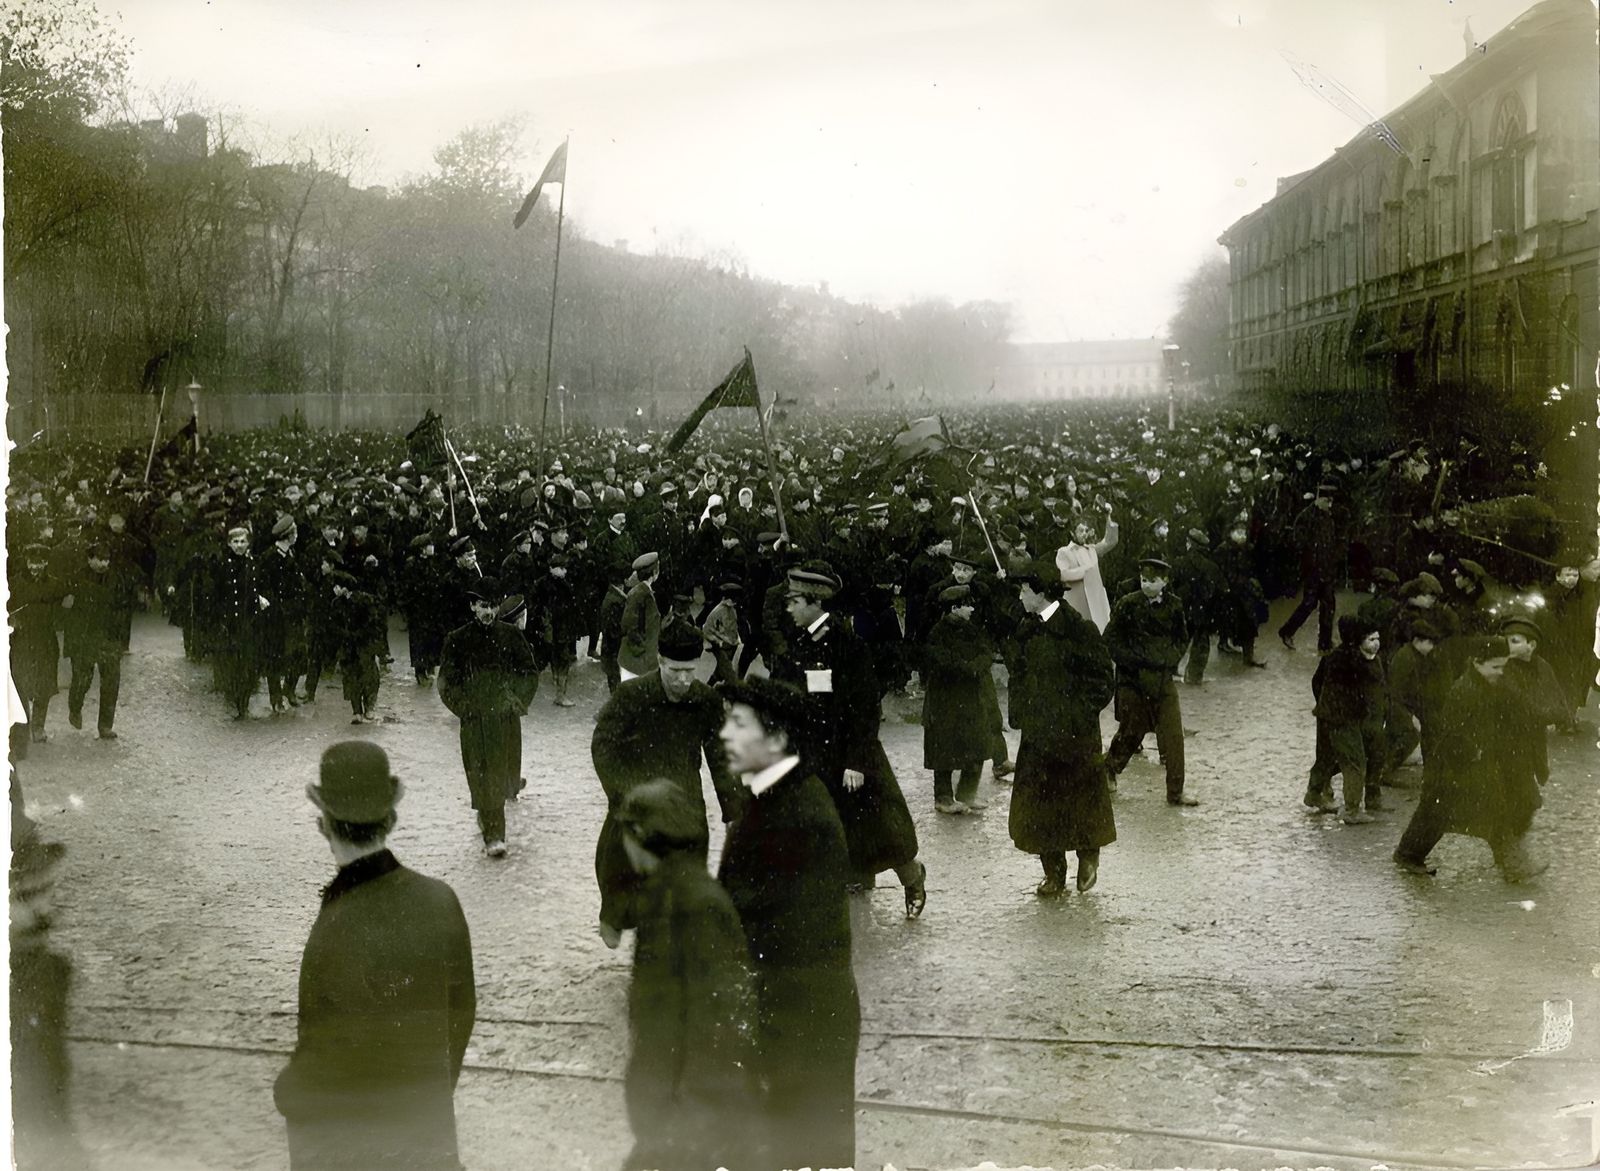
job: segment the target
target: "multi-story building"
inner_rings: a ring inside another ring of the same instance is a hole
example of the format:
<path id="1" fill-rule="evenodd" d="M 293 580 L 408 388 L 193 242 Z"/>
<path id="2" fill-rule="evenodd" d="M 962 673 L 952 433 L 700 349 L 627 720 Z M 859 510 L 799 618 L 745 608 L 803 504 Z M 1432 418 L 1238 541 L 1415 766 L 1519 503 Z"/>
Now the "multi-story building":
<path id="1" fill-rule="evenodd" d="M 1315 168 L 1280 181 L 1275 198 L 1229 227 L 1220 239 L 1231 255 L 1231 361 L 1241 390 L 1422 392 L 1449 387 L 1492 387 L 1511 393 L 1543 393 L 1562 384 L 1593 387 L 1600 314 L 1596 296 L 1600 255 L 1600 82 L 1597 78 L 1595 6 L 1587 0 L 1543 0 Z"/>
<path id="2" fill-rule="evenodd" d="M 1135 398 L 1167 392 L 1163 372 L 1161 339 L 1139 339 L 1017 344 L 1011 345 L 1011 358 L 997 374 L 995 396 L 1016 401 L 1066 400 L 1096 398 Z"/>

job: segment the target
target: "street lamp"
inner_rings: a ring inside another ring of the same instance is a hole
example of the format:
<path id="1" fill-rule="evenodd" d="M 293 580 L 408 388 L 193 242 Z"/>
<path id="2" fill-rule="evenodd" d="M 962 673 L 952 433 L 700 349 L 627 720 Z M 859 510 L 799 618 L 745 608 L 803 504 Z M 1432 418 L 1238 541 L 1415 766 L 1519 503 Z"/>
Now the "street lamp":
<path id="1" fill-rule="evenodd" d="M 192 379 L 186 390 L 191 404 L 191 418 L 194 426 L 193 437 L 194 453 L 198 456 L 200 449 L 200 437 L 198 417 L 198 411 L 202 388 L 196 379 Z"/>
<path id="2" fill-rule="evenodd" d="M 1174 343 L 1169 343 L 1162 346 L 1163 365 L 1167 380 L 1168 416 L 1169 431 L 1175 430 L 1175 384 L 1179 369 L 1179 359 L 1180 346 Z"/>

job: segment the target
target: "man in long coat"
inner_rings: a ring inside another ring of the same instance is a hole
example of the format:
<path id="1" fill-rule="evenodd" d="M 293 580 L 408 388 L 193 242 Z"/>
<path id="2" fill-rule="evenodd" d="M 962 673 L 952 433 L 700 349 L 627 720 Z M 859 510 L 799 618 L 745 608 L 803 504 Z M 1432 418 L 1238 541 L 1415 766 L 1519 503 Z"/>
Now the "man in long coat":
<path id="1" fill-rule="evenodd" d="M 486 854 L 497 859 L 507 854 L 504 804 L 518 788 L 521 753 L 521 720 L 538 689 L 539 667 L 522 633 L 497 619 L 501 591 L 491 579 L 481 579 L 469 589 L 473 620 L 451 632 L 445 642 L 439 676 L 439 694 L 448 709 L 460 719 L 460 744 L 463 763 Z"/>
<path id="2" fill-rule="evenodd" d="M 637 786 L 656 779 L 669 779 L 681 788 L 705 818 L 701 773 L 702 757 L 710 771 L 724 823 L 735 820 L 746 798 L 730 773 L 718 735 L 723 718 L 722 702 L 713 690 L 695 676 L 703 648 L 701 635 L 688 621 L 672 622 L 661 635 L 658 669 L 620 685 L 601 710 L 591 742 L 592 759 L 609 804 L 596 847 L 595 870 L 601 896 L 599 933 L 610 948 L 617 946 L 622 931 L 634 927 L 633 899 L 640 883 L 623 850 L 616 813 L 623 799 Z"/>
<path id="3" fill-rule="evenodd" d="M 299 706 L 293 690 L 307 658 L 305 622 L 307 583 L 302 567 L 292 554 L 297 535 L 295 523 L 288 515 L 281 515 L 271 530 L 273 542 L 256 561 L 260 593 L 270 603 L 260 617 L 262 666 L 267 679 L 270 703 L 273 711 L 282 711 L 289 705 Z"/>
<path id="4" fill-rule="evenodd" d="M 869 652 L 847 624 L 835 621 L 825 605 L 842 587 L 826 562 L 810 561 L 788 572 L 786 608 L 792 626 L 784 655 L 773 665 L 772 678 L 793 685 L 807 694 L 812 716 L 806 753 L 835 801 L 845 831 L 857 886 L 870 886 L 878 872 L 892 869 L 904 885 L 907 916 L 919 916 L 926 901 L 926 868 L 918 859 L 917 833 L 902 792 L 879 738 L 881 695 Z"/>
<path id="5" fill-rule="evenodd" d="M 470 931 L 452 888 L 402 866 L 385 845 L 402 791 L 381 748 L 363 741 L 334 744 L 323 754 L 319 783 L 306 787 L 339 870 L 322 894 L 322 905 L 306 945 L 300 969 L 298 1033 L 295 1051 L 273 1087 L 275 1104 L 287 1121 L 291 1171 L 347 1171 L 351 1168 L 402 1168 L 408 1171 L 459 1171 L 453 1096 L 475 1019 L 476 1001 Z"/>
<path id="6" fill-rule="evenodd" d="M 1034 563 L 1013 576 L 1026 614 L 1016 635 L 1015 670 L 1011 680 L 1011 722 L 1022 730 L 1009 821 L 1010 834 L 1017 849 L 1040 856 L 1045 877 L 1035 892 L 1043 898 L 1063 894 L 1067 875 L 1066 851 L 1078 853 L 1077 890 L 1086 891 L 1096 883 L 1100 850 L 1117 838 L 1100 736 L 1099 713 L 1113 697 L 1115 673 L 1109 649 L 1095 624 L 1061 599 L 1067 588 L 1054 563 Z"/>
<path id="7" fill-rule="evenodd" d="M 826 788 L 796 751 L 802 727 L 810 718 L 803 695 L 782 684 L 754 678 L 724 689 L 729 708 L 720 735 L 731 766 L 753 797 L 746 813 L 729 829 L 718 875 L 740 915 L 755 972 L 757 1000 L 757 1067 L 761 1075 L 768 1167 L 852 1167 L 855 1161 L 855 1067 L 860 1025 L 859 999 L 851 967 L 851 927 L 845 887 L 851 864 L 840 819 Z"/>
<path id="8" fill-rule="evenodd" d="M 638 580 L 628 593 L 623 608 L 619 662 L 624 678 L 648 674 L 656 668 L 658 645 L 662 618 L 654 587 L 660 572 L 660 558 L 655 552 L 641 554 L 631 565 Z"/>
<path id="9" fill-rule="evenodd" d="M 1180 704 L 1172 676 L 1190 640 L 1182 604 L 1165 588 L 1171 577 L 1171 567 L 1162 559 L 1146 557 L 1139 562 L 1140 589 L 1118 599 L 1104 635 L 1117 669 L 1116 698 L 1118 725 L 1107 754 L 1107 763 L 1113 778 L 1122 771 L 1149 731 L 1155 730 L 1160 753 L 1165 763 L 1167 803 L 1174 806 L 1194 806 L 1199 801 L 1185 792 L 1184 734 Z"/>
<path id="10" fill-rule="evenodd" d="M 216 607 L 217 642 L 215 647 L 218 681 L 226 701 L 239 721 L 247 717 L 250 699 L 259 681 L 259 616 L 270 603 L 258 592 L 257 571 L 250 550 L 250 530 L 239 525 L 229 530 L 227 537 L 228 552 L 218 566 L 213 600 Z"/>
<path id="11" fill-rule="evenodd" d="M 48 571 L 49 550 L 39 545 L 30 545 L 8 566 L 9 592 L 7 608 L 11 625 L 10 666 L 32 742 L 39 743 L 47 740 L 45 727 L 50 699 L 57 693 L 60 650 L 58 632 L 62 619 L 60 604 L 66 592 L 66 585 Z"/>

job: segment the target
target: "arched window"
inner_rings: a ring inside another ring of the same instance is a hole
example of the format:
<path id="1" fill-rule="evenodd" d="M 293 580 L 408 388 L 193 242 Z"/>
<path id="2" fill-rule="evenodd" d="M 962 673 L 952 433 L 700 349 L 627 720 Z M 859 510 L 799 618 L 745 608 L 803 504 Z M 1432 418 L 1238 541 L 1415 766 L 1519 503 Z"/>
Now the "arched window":
<path id="1" fill-rule="evenodd" d="M 1490 190 L 1492 228 L 1497 234 L 1514 235 L 1522 229 L 1524 222 L 1524 168 L 1526 148 L 1526 115 L 1520 99 L 1514 94 L 1508 94 L 1501 102 L 1496 112 L 1492 137 L 1493 149 Z"/>

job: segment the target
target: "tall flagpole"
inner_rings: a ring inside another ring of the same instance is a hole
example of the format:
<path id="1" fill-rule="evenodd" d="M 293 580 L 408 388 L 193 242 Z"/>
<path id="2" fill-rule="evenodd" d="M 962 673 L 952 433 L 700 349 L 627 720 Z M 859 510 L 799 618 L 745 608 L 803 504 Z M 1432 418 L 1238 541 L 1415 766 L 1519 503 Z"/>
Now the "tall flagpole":
<path id="1" fill-rule="evenodd" d="M 756 407 L 759 428 L 767 463 L 770 487 L 773 492 L 780 532 L 786 544 L 790 542 L 775 460 L 770 441 L 765 413 L 760 405 L 759 389 L 749 348 L 745 346 L 746 364 L 749 371 L 752 384 L 756 389 Z"/>
<path id="2" fill-rule="evenodd" d="M 550 397 L 553 355 L 553 342 L 559 272 L 566 181 L 564 160 L 560 196 L 558 206 L 558 219 L 548 331 L 542 407 L 538 449 L 538 483 L 541 494 L 546 475 L 545 449 L 546 445 L 546 430 Z M 568 141 L 564 139 L 563 146 L 564 151 Z"/>

